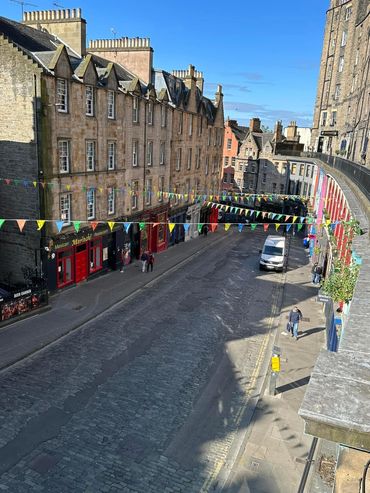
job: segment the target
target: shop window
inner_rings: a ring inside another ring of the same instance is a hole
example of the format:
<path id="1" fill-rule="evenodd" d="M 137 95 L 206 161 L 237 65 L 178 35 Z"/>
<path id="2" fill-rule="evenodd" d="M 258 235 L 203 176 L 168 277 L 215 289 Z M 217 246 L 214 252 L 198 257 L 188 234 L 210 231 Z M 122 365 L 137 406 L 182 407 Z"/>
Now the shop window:
<path id="1" fill-rule="evenodd" d="M 90 240 L 89 257 L 89 264 L 90 268 L 89 269 L 90 273 L 92 273 L 102 269 L 102 238 L 98 238 L 91 241 Z"/>
<path id="2" fill-rule="evenodd" d="M 67 248 L 69 249 L 62 250 L 57 252 L 57 287 L 61 288 L 70 284 L 74 282 L 73 272 L 74 268 L 74 259 L 73 248 Z"/>

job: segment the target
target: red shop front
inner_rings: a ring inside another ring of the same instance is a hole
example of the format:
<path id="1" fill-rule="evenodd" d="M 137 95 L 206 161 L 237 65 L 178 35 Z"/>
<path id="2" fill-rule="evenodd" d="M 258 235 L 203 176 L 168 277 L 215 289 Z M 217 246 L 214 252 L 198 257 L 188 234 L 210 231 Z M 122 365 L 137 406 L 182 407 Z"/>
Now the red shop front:
<path id="1" fill-rule="evenodd" d="M 167 206 L 159 210 L 147 212 L 141 216 L 140 221 L 147 223 L 144 229 L 140 231 L 140 248 L 145 250 L 148 249 L 154 252 L 159 252 L 164 250 L 167 248 L 168 210 Z"/>
<path id="2" fill-rule="evenodd" d="M 72 284 L 84 281 L 87 277 L 103 268 L 103 259 L 102 236 L 77 244 L 69 246 L 56 250 L 56 260 L 57 272 L 56 287 L 60 289 Z"/>

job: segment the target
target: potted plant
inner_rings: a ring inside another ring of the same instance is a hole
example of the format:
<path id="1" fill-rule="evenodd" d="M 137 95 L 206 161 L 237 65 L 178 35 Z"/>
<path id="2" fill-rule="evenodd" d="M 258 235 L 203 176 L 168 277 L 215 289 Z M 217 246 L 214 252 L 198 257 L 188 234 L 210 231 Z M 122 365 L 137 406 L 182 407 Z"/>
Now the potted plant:
<path id="1" fill-rule="evenodd" d="M 335 303 L 339 303 L 340 308 L 343 308 L 344 303 L 349 303 L 352 299 L 359 272 L 359 266 L 354 264 L 347 265 L 343 265 L 340 260 L 334 260 L 334 268 L 330 275 L 325 280 L 322 286 L 323 293 L 329 295 Z"/>

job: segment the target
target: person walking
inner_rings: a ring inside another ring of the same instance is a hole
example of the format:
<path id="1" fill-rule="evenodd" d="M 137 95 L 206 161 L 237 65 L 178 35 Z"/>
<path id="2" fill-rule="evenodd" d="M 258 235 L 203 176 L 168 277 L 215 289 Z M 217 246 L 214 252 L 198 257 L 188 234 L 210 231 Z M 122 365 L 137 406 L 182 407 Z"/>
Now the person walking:
<path id="1" fill-rule="evenodd" d="M 315 262 L 311 270 L 312 276 L 312 283 L 315 283 L 316 275 L 316 270 L 318 266 L 318 264 L 319 263 Z"/>
<path id="2" fill-rule="evenodd" d="M 119 262 L 120 272 L 123 273 L 124 271 L 124 267 L 125 253 L 123 249 L 122 249 L 120 250 L 119 251 Z"/>
<path id="3" fill-rule="evenodd" d="M 206 223 L 203 227 L 203 232 L 204 236 L 207 236 L 208 232 L 208 226 Z"/>
<path id="4" fill-rule="evenodd" d="M 152 273 L 153 272 L 154 260 L 154 255 L 150 250 L 148 253 L 147 270 L 148 273 L 150 268 Z"/>
<path id="5" fill-rule="evenodd" d="M 319 284 L 321 280 L 322 270 L 321 265 L 320 267 L 316 261 L 312 269 L 312 282 L 315 284 Z"/>
<path id="6" fill-rule="evenodd" d="M 298 331 L 299 323 L 302 319 L 303 318 L 302 313 L 296 305 L 290 312 L 289 315 L 289 323 L 291 330 L 291 334 L 295 339 L 296 341 L 298 338 Z"/>
<path id="7" fill-rule="evenodd" d="M 148 259 L 148 256 L 147 252 L 143 250 L 140 258 L 142 263 L 142 272 L 144 273 L 146 271 L 146 267 Z"/>

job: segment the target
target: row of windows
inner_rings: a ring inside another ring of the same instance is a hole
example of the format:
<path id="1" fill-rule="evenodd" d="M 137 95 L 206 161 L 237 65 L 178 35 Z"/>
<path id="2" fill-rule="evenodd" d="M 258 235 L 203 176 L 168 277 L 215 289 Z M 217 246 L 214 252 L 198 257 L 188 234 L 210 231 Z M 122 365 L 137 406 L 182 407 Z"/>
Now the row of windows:
<path id="1" fill-rule="evenodd" d="M 331 117 L 329 122 L 328 117 L 328 113 L 327 111 L 323 111 L 321 117 L 321 125 L 324 126 L 328 125 L 329 124 L 331 126 L 335 126 L 337 123 L 337 111 L 335 110 L 334 109 L 331 113 Z"/>
<path id="2" fill-rule="evenodd" d="M 178 148 L 176 154 L 176 171 L 180 171 L 182 166 L 182 154 L 183 156 L 182 148 Z M 197 148 L 195 154 L 195 169 L 199 169 L 201 164 L 201 148 Z M 192 148 L 189 148 L 187 154 L 186 166 L 189 171 L 192 167 L 192 159 L 193 155 Z M 220 164 L 218 156 L 213 156 L 212 164 L 213 168 L 213 172 L 219 172 Z M 208 175 L 209 171 L 210 161 L 210 157 L 206 154 L 205 161 L 205 174 Z"/>
<path id="3" fill-rule="evenodd" d="M 69 109 L 69 94 L 68 83 L 66 79 L 58 78 L 57 80 L 56 101 L 57 111 L 64 113 L 68 113 Z M 95 88 L 92 86 L 85 86 L 85 112 L 87 116 L 95 116 L 95 109 L 96 103 Z M 107 119 L 116 119 L 116 96 L 114 91 L 108 89 L 107 96 Z M 132 123 L 140 123 L 140 100 L 138 96 L 133 96 L 132 107 Z M 154 121 L 154 106 L 152 102 L 147 102 L 147 114 L 146 121 L 149 125 L 153 125 Z M 167 107 L 161 104 L 161 127 L 167 127 Z"/>
<path id="4" fill-rule="evenodd" d="M 72 194 L 70 193 L 60 195 L 60 217 L 66 225 L 70 224 L 72 220 L 72 211 L 71 207 L 72 203 Z M 96 189 L 88 189 L 86 196 L 87 220 L 94 220 L 96 217 Z M 108 188 L 107 201 L 107 215 L 113 215 L 116 211 L 116 192 L 114 188 Z M 131 185 L 132 196 L 131 199 L 131 205 L 132 209 L 137 209 L 138 205 L 139 187 L 139 181 L 133 181 Z M 151 206 L 153 191 L 152 179 L 147 179 L 145 189 L 145 204 Z M 165 188 L 165 177 L 161 175 L 158 179 L 158 191 L 163 192 Z M 160 193 L 157 199 L 159 203 L 164 199 Z"/>

